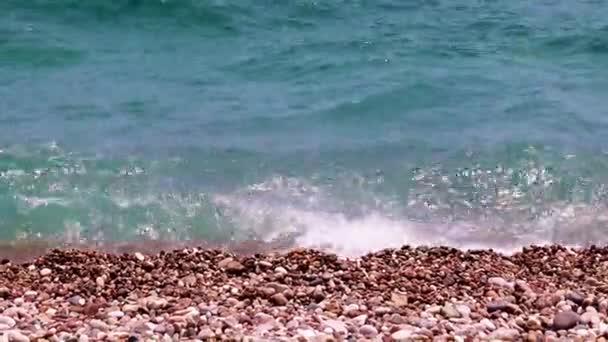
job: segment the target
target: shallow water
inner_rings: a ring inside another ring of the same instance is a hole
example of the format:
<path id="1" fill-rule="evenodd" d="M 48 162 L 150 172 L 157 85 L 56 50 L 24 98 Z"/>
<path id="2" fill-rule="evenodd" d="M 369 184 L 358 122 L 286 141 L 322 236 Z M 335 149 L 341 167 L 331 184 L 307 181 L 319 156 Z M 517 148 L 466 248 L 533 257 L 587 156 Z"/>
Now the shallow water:
<path id="1" fill-rule="evenodd" d="M 608 117 L 608 2 L 497 1 L 293 1 L 101 0 L 10 0 L 0 3 L 0 240 L 52 238 L 70 242 L 149 239 L 225 241 L 290 237 L 296 246 L 324 248 L 349 255 L 402 244 L 445 244 L 460 247 L 491 247 L 509 250 L 525 244 L 555 242 L 574 244 L 605 242 Z"/>

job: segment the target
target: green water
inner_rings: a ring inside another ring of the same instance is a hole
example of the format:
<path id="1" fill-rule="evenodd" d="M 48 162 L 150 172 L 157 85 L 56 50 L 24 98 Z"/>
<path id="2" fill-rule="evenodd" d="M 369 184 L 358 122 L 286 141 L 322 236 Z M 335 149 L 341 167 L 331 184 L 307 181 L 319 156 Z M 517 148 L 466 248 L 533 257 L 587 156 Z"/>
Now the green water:
<path id="1" fill-rule="evenodd" d="M 531 243 L 561 242 L 576 244 L 605 241 L 608 122 L 608 2 L 509 1 L 362 1 L 40 0 L 0 2 L 0 239 L 55 238 L 64 240 L 195 239 L 225 240 L 295 236 L 294 244 L 354 253 L 406 243 L 509 248 Z"/>

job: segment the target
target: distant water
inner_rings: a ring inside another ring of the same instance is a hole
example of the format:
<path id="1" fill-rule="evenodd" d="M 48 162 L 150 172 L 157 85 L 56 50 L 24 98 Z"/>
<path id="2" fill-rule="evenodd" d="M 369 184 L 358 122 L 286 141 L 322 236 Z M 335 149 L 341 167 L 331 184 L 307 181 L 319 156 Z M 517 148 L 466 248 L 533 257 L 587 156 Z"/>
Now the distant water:
<path id="1" fill-rule="evenodd" d="M 296 246 L 325 248 L 342 253 L 356 253 L 408 243 L 508 249 L 531 243 L 559 242 L 573 244 L 608 242 L 608 1 L 332 0 L 238 0 L 2 0 L 0 8 L 0 241 L 40 237 L 92 241 L 151 239 L 202 239 L 215 241 L 290 238 Z"/>

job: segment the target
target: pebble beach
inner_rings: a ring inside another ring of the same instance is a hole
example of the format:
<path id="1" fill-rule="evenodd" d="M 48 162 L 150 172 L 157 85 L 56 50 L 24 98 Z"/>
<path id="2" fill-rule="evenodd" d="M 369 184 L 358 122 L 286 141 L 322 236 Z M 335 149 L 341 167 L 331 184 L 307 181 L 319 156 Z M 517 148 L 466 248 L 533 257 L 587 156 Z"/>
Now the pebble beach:
<path id="1" fill-rule="evenodd" d="M 0 341 L 9 341 L 373 341 L 605 341 L 608 334 L 608 248 L 575 249 L 558 246 L 524 248 L 521 252 L 507 256 L 489 250 L 463 251 L 446 247 L 389 249 L 349 259 L 313 250 L 296 250 L 255 254 L 232 254 L 225 251 L 192 247 L 153 254 L 136 252 L 120 254 L 89 250 L 55 249 L 28 261 L 2 260 L 0 267 Z"/>

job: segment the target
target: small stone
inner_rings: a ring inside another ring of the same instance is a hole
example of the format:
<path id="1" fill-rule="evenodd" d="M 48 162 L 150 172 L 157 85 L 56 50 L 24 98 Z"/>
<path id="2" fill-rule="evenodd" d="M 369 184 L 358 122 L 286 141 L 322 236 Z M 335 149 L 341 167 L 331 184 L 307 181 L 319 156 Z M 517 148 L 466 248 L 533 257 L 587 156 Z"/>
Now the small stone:
<path id="1" fill-rule="evenodd" d="M 396 342 L 399 341 L 405 342 L 406 341 L 410 341 L 412 338 L 412 331 L 410 330 L 401 330 L 394 332 L 391 336 L 392 340 Z"/>
<path id="2" fill-rule="evenodd" d="M 271 268 L 273 266 L 272 263 L 271 263 L 267 261 L 263 260 L 258 262 L 258 265 L 263 268 Z"/>
<path id="3" fill-rule="evenodd" d="M 141 253 L 139 252 L 135 252 L 134 255 L 136 259 L 140 261 L 140 262 L 145 260 L 145 256 Z"/>
<path id="4" fill-rule="evenodd" d="M 522 291 L 520 292 L 528 293 L 532 293 L 534 292 L 530 286 L 525 281 L 521 280 L 516 280 L 515 283 L 515 289 Z"/>
<path id="5" fill-rule="evenodd" d="M 600 318 L 597 312 L 587 311 L 580 316 L 580 322 L 585 324 L 598 325 L 600 321 Z"/>
<path id="6" fill-rule="evenodd" d="M 530 331 L 526 336 L 525 342 L 536 342 L 543 341 L 542 335 L 540 334 L 543 334 L 536 331 Z"/>
<path id="7" fill-rule="evenodd" d="M 75 305 L 83 306 L 86 302 L 81 296 L 77 295 L 69 298 L 68 301 L 70 304 Z"/>
<path id="8" fill-rule="evenodd" d="M 27 336 L 20 332 L 16 330 L 14 330 L 7 332 L 7 334 L 6 334 L 8 338 L 7 340 L 11 342 L 29 342 L 30 340 Z"/>
<path id="9" fill-rule="evenodd" d="M 40 275 L 44 277 L 49 275 L 53 272 L 48 268 L 45 268 L 40 271 Z"/>
<path id="10" fill-rule="evenodd" d="M 496 330 L 496 327 L 494 323 L 488 319 L 486 318 L 485 318 L 480 321 L 480 324 L 485 330 L 492 331 Z"/>
<path id="11" fill-rule="evenodd" d="M 364 336 L 368 338 L 372 338 L 376 336 L 378 334 L 378 330 L 373 326 L 369 325 L 364 325 L 359 328 L 359 333 Z"/>
<path id="12" fill-rule="evenodd" d="M 519 339 L 519 331 L 516 329 L 508 328 L 504 327 L 500 327 L 489 335 L 490 339 L 492 339 L 504 341 L 514 341 Z"/>
<path id="13" fill-rule="evenodd" d="M 12 328 L 16 325 L 16 321 L 12 318 L 7 316 L 1 315 L 0 316 L 0 324 L 6 325 L 8 328 Z"/>
<path id="14" fill-rule="evenodd" d="M 348 317 L 354 317 L 358 315 L 359 313 L 359 305 L 357 304 L 349 304 L 343 308 L 344 314 Z"/>
<path id="15" fill-rule="evenodd" d="M 148 298 L 148 300 L 146 302 L 146 306 L 150 309 L 156 310 L 159 309 L 166 307 L 168 305 L 168 301 L 166 299 L 160 298 Z"/>
<path id="16" fill-rule="evenodd" d="M 429 307 L 425 310 L 425 311 L 433 315 L 435 315 L 441 313 L 442 309 L 442 307 L 438 305 L 433 305 Z"/>
<path id="17" fill-rule="evenodd" d="M 282 294 L 281 293 L 277 293 L 271 297 L 271 301 L 277 305 L 282 306 L 286 305 L 288 302 L 287 298 Z"/>
<path id="18" fill-rule="evenodd" d="M 255 324 L 262 324 L 275 321 L 274 317 L 268 314 L 261 312 L 259 312 L 254 315 L 254 320 Z"/>
<path id="19" fill-rule="evenodd" d="M 580 316 L 574 312 L 570 311 L 564 311 L 556 314 L 553 319 L 553 329 L 557 331 L 562 330 L 567 330 L 572 328 L 576 326 L 580 319 Z"/>
<path id="20" fill-rule="evenodd" d="M 579 293 L 574 291 L 571 291 L 566 294 L 565 299 L 569 300 L 578 305 L 582 305 L 582 304 L 584 301 L 584 296 Z"/>
<path id="21" fill-rule="evenodd" d="M 348 332 L 344 323 L 344 322 L 337 320 L 329 319 L 331 320 L 326 320 L 322 322 L 325 326 L 330 328 L 335 332 L 340 335 L 346 336 Z"/>
<path id="22" fill-rule="evenodd" d="M 243 273 L 246 269 L 240 262 L 233 260 L 229 261 L 231 262 L 225 263 L 227 264 L 223 267 L 226 272 L 230 274 L 234 274 L 237 275 Z"/>
<path id="23" fill-rule="evenodd" d="M 374 313 L 381 316 L 392 312 L 392 309 L 388 307 L 380 306 L 375 308 L 374 309 Z"/>
<path id="24" fill-rule="evenodd" d="M 488 283 L 495 286 L 511 290 L 514 290 L 515 286 L 514 283 L 509 282 L 504 279 L 505 278 L 497 277 L 492 277 L 488 279 Z"/>
<path id="25" fill-rule="evenodd" d="M 87 335 L 83 334 L 81 334 L 78 339 L 78 342 L 89 342 L 89 337 Z"/>
<path id="26" fill-rule="evenodd" d="M 274 288 L 270 287 L 263 287 L 259 289 L 260 292 L 263 296 L 268 298 L 273 296 L 276 292 L 276 291 Z"/>
<path id="27" fill-rule="evenodd" d="M 464 318 L 468 318 L 470 315 L 471 314 L 471 310 L 469 306 L 464 304 L 456 304 L 455 306 L 456 310 L 460 313 L 460 316 Z"/>
<path id="28" fill-rule="evenodd" d="M 552 305 L 556 305 L 565 298 L 566 292 L 563 290 L 556 290 L 551 296 L 551 303 Z"/>
<path id="29" fill-rule="evenodd" d="M 131 304 L 126 304 L 122 306 L 122 311 L 126 313 L 132 313 L 130 312 L 136 313 L 140 309 L 139 305 Z"/>
<path id="30" fill-rule="evenodd" d="M 460 318 L 461 314 L 457 309 L 455 305 L 451 303 L 446 303 L 441 310 L 441 314 L 446 318 Z"/>
<path id="31" fill-rule="evenodd" d="M 393 292 L 391 295 L 391 302 L 397 307 L 404 307 L 408 305 L 408 298 L 405 294 L 397 292 Z"/>
<path id="32" fill-rule="evenodd" d="M 402 324 L 406 322 L 404 318 L 399 314 L 396 313 L 392 315 L 391 316 L 388 321 L 392 323 L 397 325 Z"/>
<path id="33" fill-rule="evenodd" d="M 104 287 L 105 283 L 105 279 L 101 276 L 96 278 L 96 285 L 99 287 Z"/>
<path id="34" fill-rule="evenodd" d="M 315 338 L 316 334 L 313 330 L 307 329 L 298 329 L 297 331 L 297 335 L 302 337 L 306 339 L 311 339 Z"/>
<path id="35" fill-rule="evenodd" d="M 119 319 L 125 316 L 124 312 L 120 311 L 113 311 L 108 313 L 108 316 L 111 317 L 118 319 Z"/>
<path id="36" fill-rule="evenodd" d="M 280 266 L 276 268 L 275 267 L 275 271 L 277 274 L 281 274 L 284 275 L 288 273 L 288 271 L 284 268 Z"/>
<path id="37" fill-rule="evenodd" d="M 7 287 L 0 287 L 0 298 L 5 299 L 6 299 L 10 296 L 11 292 Z"/>
<path id="38" fill-rule="evenodd" d="M 541 321 L 534 317 L 529 317 L 526 323 L 526 327 L 530 330 L 541 330 L 542 328 L 542 326 Z"/>
<path id="39" fill-rule="evenodd" d="M 517 311 L 518 308 L 517 305 L 513 304 L 503 300 L 498 300 L 490 302 L 486 305 L 487 312 L 491 313 L 497 311 L 501 311 L 509 313 L 513 313 Z"/>
<path id="40" fill-rule="evenodd" d="M 97 319 L 92 319 L 94 320 L 89 321 L 89 326 L 95 329 L 101 330 L 102 331 L 106 331 L 110 328 L 108 324 L 102 321 Z"/>
<path id="41" fill-rule="evenodd" d="M 321 287 L 316 287 L 312 294 L 312 298 L 316 301 L 319 302 L 325 299 L 325 294 L 322 289 Z"/>
<path id="42" fill-rule="evenodd" d="M 351 321 L 358 326 L 361 326 L 365 324 L 367 320 L 368 316 L 366 314 L 362 314 L 352 319 Z"/>
<path id="43" fill-rule="evenodd" d="M 38 294 L 36 291 L 33 291 L 29 290 L 31 291 L 26 291 L 24 294 L 24 298 L 31 301 L 36 299 L 36 298 Z"/>

